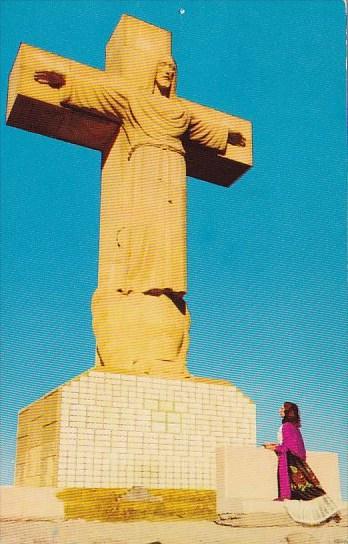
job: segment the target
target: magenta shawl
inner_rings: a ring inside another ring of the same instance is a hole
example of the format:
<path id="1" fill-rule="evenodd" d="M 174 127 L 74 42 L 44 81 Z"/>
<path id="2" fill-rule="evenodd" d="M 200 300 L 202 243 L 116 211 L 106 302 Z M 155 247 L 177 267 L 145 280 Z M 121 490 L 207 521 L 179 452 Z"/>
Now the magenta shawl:
<path id="1" fill-rule="evenodd" d="M 282 443 L 276 446 L 275 450 L 278 456 L 278 471 L 279 493 L 279 498 L 284 499 L 291 499 L 291 489 L 288 471 L 287 452 L 289 451 L 301 459 L 306 461 L 306 452 L 303 439 L 299 427 L 290 422 L 286 422 L 281 426 L 282 436 Z"/>

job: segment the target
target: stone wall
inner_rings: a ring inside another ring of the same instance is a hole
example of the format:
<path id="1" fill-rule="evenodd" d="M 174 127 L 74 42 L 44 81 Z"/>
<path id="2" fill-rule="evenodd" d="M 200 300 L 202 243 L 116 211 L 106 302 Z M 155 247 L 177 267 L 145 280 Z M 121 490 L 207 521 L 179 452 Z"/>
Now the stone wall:
<path id="1" fill-rule="evenodd" d="M 18 420 L 17 443 L 16 469 L 15 484 L 21 486 L 57 486 L 57 477 L 59 442 L 60 428 L 60 412 L 61 390 L 59 389 L 50 393 L 27 407 L 20 412 Z"/>
<path id="2" fill-rule="evenodd" d="M 233 512 L 244 513 L 257 510 L 264 507 L 265 502 L 271 504 L 273 499 L 278 496 L 277 473 L 277 456 L 272 452 L 260 447 L 223 446 L 217 449 L 217 509 L 218 513 Z M 315 473 L 327 494 L 337 502 L 341 501 L 340 481 L 338 455 L 333 452 L 307 452 L 307 462 Z M 270 506 L 264 511 L 269 511 Z"/>

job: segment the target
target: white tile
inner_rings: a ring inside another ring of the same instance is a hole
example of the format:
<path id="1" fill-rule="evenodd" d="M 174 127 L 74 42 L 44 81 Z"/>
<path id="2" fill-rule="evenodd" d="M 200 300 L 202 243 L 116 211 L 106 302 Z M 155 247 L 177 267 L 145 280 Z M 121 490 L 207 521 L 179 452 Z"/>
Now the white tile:
<path id="1" fill-rule="evenodd" d="M 144 408 L 147 409 L 154 410 L 158 410 L 158 400 L 150 399 L 145 399 L 144 402 Z"/>
<path id="2" fill-rule="evenodd" d="M 180 433 L 181 431 L 181 425 L 178 423 L 167 423 L 167 429 L 169 433 Z"/>
<path id="3" fill-rule="evenodd" d="M 154 422 L 165 422 L 166 420 L 166 413 L 164 412 L 152 411 L 151 418 L 153 423 Z"/>
<path id="4" fill-rule="evenodd" d="M 187 412 L 189 408 L 188 407 L 188 403 L 186 402 L 175 402 L 174 405 L 174 411 L 177 412 L 181 413 L 185 413 Z"/>
<path id="5" fill-rule="evenodd" d="M 180 424 L 181 422 L 181 415 L 173 412 L 168 412 L 167 415 L 167 422 L 170 423 L 176 423 Z"/>

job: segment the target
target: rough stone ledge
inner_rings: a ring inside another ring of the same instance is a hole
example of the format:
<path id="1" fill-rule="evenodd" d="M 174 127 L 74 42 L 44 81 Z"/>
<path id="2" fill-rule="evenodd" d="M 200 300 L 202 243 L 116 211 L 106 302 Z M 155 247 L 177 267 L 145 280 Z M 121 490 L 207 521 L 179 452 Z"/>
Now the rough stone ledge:
<path id="1" fill-rule="evenodd" d="M 285 512 L 273 513 L 261 511 L 243 514 L 235 513 L 226 513 L 220 514 L 215 523 L 219 525 L 234 527 L 254 528 L 259 527 L 292 527 L 301 525 L 297 523 Z M 322 526 L 331 527 L 348 527 L 348 510 L 346 505 L 340 512 L 341 518 L 339 522 L 332 520 L 319 524 Z"/>

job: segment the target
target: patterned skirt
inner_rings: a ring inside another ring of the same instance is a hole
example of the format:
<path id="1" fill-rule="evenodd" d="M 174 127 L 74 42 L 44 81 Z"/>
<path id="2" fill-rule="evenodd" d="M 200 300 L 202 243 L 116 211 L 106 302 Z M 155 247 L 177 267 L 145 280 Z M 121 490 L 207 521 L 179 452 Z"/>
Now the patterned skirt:
<path id="1" fill-rule="evenodd" d="M 287 452 L 288 470 L 291 489 L 291 499 L 300 500 L 311 500 L 325 494 L 325 492 L 321 486 L 319 481 L 314 473 L 306 462 L 290 452 Z"/>
<path id="2" fill-rule="evenodd" d="M 318 525 L 328 520 L 337 514 L 339 510 L 335 503 L 325 492 L 316 476 L 307 463 L 291 453 L 287 451 L 288 472 L 290 481 L 291 493 L 291 500 L 285 500 L 284 505 L 289 515 L 297 522 L 306 525 Z"/>

